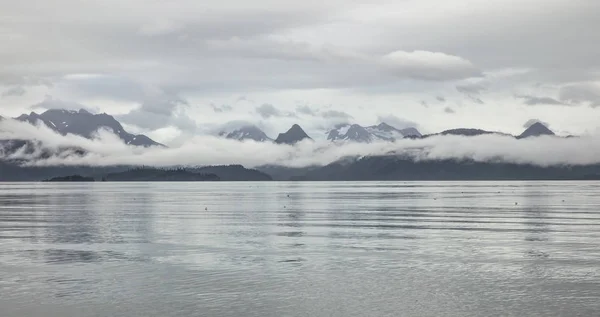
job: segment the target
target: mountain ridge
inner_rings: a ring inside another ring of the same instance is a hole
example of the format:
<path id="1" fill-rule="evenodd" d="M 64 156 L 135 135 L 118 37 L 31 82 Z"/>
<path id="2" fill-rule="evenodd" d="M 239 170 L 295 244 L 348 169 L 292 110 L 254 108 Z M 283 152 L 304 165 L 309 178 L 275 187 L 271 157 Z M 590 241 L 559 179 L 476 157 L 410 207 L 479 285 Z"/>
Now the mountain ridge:
<path id="1" fill-rule="evenodd" d="M 536 137 L 545 135 L 550 136 L 555 136 L 555 133 L 543 124 L 539 122 L 536 122 L 527 128 L 523 133 L 516 137 L 519 139 L 522 139 L 530 137 Z"/>
<path id="2" fill-rule="evenodd" d="M 151 146 L 165 146 L 142 134 L 137 135 L 129 133 L 124 129 L 120 122 L 113 117 L 105 113 L 99 114 L 93 114 L 86 110 L 82 109 L 78 111 L 59 109 L 50 109 L 40 114 L 33 112 L 27 114 L 23 114 L 13 119 L 35 125 L 40 121 L 49 128 L 62 135 L 71 134 L 78 135 L 90 139 L 92 138 L 94 133 L 102 128 L 107 128 L 111 130 L 126 144 L 136 146 L 150 147 Z"/>
<path id="3" fill-rule="evenodd" d="M 307 139 L 312 141 L 313 139 L 309 137 L 303 129 L 297 124 L 293 124 L 291 128 L 285 132 L 278 135 L 274 142 L 277 144 L 284 144 L 293 145 L 299 142 Z"/>
<path id="4" fill-rule="evenodd" d="M 229 132 L 225 131 L 221 131 L 218 136 L 224 137 L 228 139 L 238 140 L 239 141 L 252 140 L 257 142 L 261 142 L 274 141 L 268 137 L 264 131 L 263 131 L 255 125 L 245 125 L 233 130 Z"/>
<path id="5" fill-rule="evenodd" d="M 343 141 L 348 141 L 362 143 L 370 143 L 376 141 L 384 141 L 393 142 L 399 139 L 408 138 L 418 138 L 422 136 L 420 132 L 415 128 L 398 129 L 384 122 L 382 122 L 377 125 L 375 125 L 364 127 L 360 125 L 347 123 L 337 125 L 332 129 L 327 132 L 327 140 L 334 142 Z"/>

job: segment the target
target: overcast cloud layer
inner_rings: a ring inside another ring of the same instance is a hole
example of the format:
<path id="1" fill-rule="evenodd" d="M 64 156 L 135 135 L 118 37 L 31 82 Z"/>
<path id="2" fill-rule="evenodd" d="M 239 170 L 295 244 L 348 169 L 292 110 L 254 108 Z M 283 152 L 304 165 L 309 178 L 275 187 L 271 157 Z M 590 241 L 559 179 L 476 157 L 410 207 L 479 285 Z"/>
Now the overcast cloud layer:
<path id="1" fill-rule="evenodd" d="M 479 128 L 520 134 L 524 122 L 532 118 L 548 123 L 560 134 L 590 134 L 597 130 L 600 114 L 600 44 L 596 32 L 600 27 L 600 2 L 591 0 L 384 0 L 278 1 L 272 0 L 207 2 L 192 0 L 157 1 L 137 0 L 52 0 L 0 1 L 0 116 L 8 116 L 55 107 L 79 107 L 115 115 L 131 132 L 142 132 L 168 145 L 179 145 L 229 122 L 248 122 L 262 126 L 271 137 L 299 122 L 311 135 L 323 136 L 323 130 L 343 121 L 369 125 L 391 116 L 402 122 L 413 122 L 425 133 L 460 127 Z"/>

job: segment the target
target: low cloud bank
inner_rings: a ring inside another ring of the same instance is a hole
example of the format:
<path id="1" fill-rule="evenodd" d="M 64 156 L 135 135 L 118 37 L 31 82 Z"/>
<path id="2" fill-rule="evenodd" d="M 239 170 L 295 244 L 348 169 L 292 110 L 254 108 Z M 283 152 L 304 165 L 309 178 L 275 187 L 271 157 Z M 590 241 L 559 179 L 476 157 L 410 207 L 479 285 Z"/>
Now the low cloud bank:
<path id="1" fill-rule="evenodd" d="M 437 136 L 415 140 L 407 139 L 394 142 L 379 142 L 368 144 L 351 143 L 335 144 L 325 141 L 319 142 L 305 141 L 294 146 L 248 141 L 242 142 L 211 136 L 196 136 L 177 148 L 143 148 L 126 145 L 110 131 L 100 129 L 92 140 L 73 135 L 60 135 L 42 125 L 36 126 L 8 119 L 0 121 L 0 140 L 32 140 L 36 151 L 26 151 L 8 152 L 0 149 L 0 158 L 24 160 L 29 165 L 47 166 L 54 165 L 83 165 L 98 166 L 121 165 L 142 165 L 163 166 L 184 165 L 189 166 L 227 164 L 241 164 L 247 167 L 253 167 L 266 164 L 273 164 L 297 167 L 312 165 L 324 165 L 345 157 L 354 156 L 397 154 L 409 154 L 417 160 L 455 159 L 470 159 L 482 162 L 502 162 L 532 164 L 543 166 L 556 165 L 582 165 L 600 163 L 600 136 L 587 136 L 576 138 L 563 138 L 546 136 L 519 140 L 506 136 L 496 135 L 484 135 L 473 137 L 451 136 Z M 63 149 L 80 149 L 84 152 L 67 151 Z M 41 152 L 47 154 L 42 159 Z"/>

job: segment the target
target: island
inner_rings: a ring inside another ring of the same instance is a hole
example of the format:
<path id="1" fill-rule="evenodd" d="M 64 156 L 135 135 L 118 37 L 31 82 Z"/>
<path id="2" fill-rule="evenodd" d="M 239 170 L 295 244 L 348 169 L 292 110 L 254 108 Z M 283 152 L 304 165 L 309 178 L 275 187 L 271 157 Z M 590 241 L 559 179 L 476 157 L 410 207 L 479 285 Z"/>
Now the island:
<path id="1" fill-rule="evenodd" d="M 44 180 L 42 181 L 45 182 L 93 182 L 96 180 L 92 177 L 86 177 L 79 175 L 72 175 L 70 176 L 56 177 Z"/>
<path id="2" fill-rule="evenodd" d="M 165 169 L 146 167 L 142 167 L 140 168 L 135 168 L 122 172 L 107 174 L 103 179 L 104 181 L 113 182 L 139 182 L 143 181 L 156 182 L 170 182 L 183 181 L 187 182 L 204 181 L 221 181 L 220 177 L 212 173 L 200 173 L 191 171 L 183 168 L 171 169 Z"/>

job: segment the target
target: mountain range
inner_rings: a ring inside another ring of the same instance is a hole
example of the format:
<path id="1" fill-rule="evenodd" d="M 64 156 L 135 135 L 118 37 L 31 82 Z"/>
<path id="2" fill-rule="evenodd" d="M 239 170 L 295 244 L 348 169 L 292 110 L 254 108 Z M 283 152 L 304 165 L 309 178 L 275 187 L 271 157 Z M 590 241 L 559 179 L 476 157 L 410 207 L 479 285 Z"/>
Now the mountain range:
<path id="1" fill-rule="evenodd" d="M 83 109 L 76 111 L 57 109 L 51 109 L 39 114 L 32 112 L 13 119 L 34 124 L 41 123 L 62 135 L 71 134 L 82 136 L 86 138 L 92 138 L 95 132 L 102 128 L 108 129 L 114 132 L 125 144 L 144 147 L 157 146 L 165 146 L 144 135 L 137 135 L 129 133 L 123 128 L 122 124 L 113 117 L 105 113 L 99 114 L 93 114 Z M 400 139 L 409 138 L 425 138 L 440 135 L 475 136 L 489 134 L 512 136 L 509 134 L 479 129 L 465 128 L 452 129 L 433 134 L 423 135 L 414 127 L 399 129 L 383 122 L 376 125 L 363 127 L 357 124 L 338 124 L 327 132 L 327 140 L 334 142 L 348 142 L 369 143 L 377 141 L 393 142 Z M 257 126 L 248 124 L 231 131 L 221 131 L 218 135 L 226 138 L 240 141 L 251 140 L 258 142 L 273 142 L 277 144 L 284 144 L 293 145 L 301 141 L 312 139 L 298 124 L 294 124 L 288 131 L 279 134 L 275 139 L 268 137 L 266 133 Z M 545 135 L 556 135 L 542 123 L 537 122 L 530 126 L 521 134 L 514 137 L 519 139 Z"/>
<path id="2" fill-rule="evenodd" d="M 223 131 L 219 132 L 219 136 L 240 141 L 251 140 L 258 142 L 274 141 L 266 135 L 261 129 L 254 125 L 246 125 L 234 130 L 229 132 Z"/>
<path id="3" fill-rule="evenodd" d="M 273 142 L 277 144 L 284 144 L 293 145 L 303 140 L 307 139 L 312 140 L 298 124 L 294 124 L 288 131 L 281 133 L 274 139 L 268 137 L 264 131 L 254 125 L 248 124 L 229 131 L 222 131 L 218 133 L 219 136 L 234 140 L 241 141 L 251 140 L 258 142 Z"/>
<path id="4" fill-rule="evenodd" d="M 381 124 L 365 127 L 355 124 L 339 124 L 327 133 L 327 139 L 334 142 L 343 141 L 350 141 L 362 143 L 370 143 L 374 141 L 386 141 L 393 142 L 399 139 L 407 138 L 419 138 L 423 136 L 421 134 L 417 129 L 413 128 L 398 129 L 384 122 L 380 123 Z"/>
<path id="5" fill-rule="evenodd" d="M 105 128 L 111 130 L 126 144 L 136 146 L 150 147 L 151 146 L 165 146 L 144 135 L 135 135 L 127 132 L 120 123 L 113 117 L 105 113 L 99 114 L 93 114 L 83 109 L 76 111 L 57 109 L 52 109 L 40 114 L 33 112 L 29 114 L 24 114 L 14 119 L 24 122 L 27 122 L 36 125 L 39 121 L 49 128 L 62 135 L 71 134 L 78 135 L 87 138 L 92 138 L 93 134 L 101 128 Z"/>
<path id="6" fill-rule="evenodd" d="M 334 142 L 345 142 L 368 143 L 379 141 L 394 142 L 398 140 L 407 138 L 414 139 L 425 138 L 442 135 L 469 136 L 468 137 L 491 134 L 514 137 L 518 139 L 547 135 L 555 135 L 552 131 L 543 124 L 538 122 L 527 128 L 524 132 L 517 136 L 501 132 L 470 128 L 459 128 L 446 130 L 438 133 L 423 135 L 415 128 L 409 128 L 399 129 L 384 122 L 382 122 L 377 125 L 368 126 L 364 127 L 357 124 L 340 124 L 329 130 L 326 134 L 329 141 Z M 229 132 L 223 132 L 219 133 L 220 136 L 240 141 L 251 140 L 261 142 L 274 142 L 278 144 L 287 144 L 292 145 L 306 139 L 312 139 L 298 124 L 294 124 L 288 131 L 279 134 L 275 140 L 269 138 L 259 127 L 252 125 L 248 125 Z"/>
<path id="7" fill-rule="evenodd" d="M 292 168 L 282 168 L 276 169 L 269 166 L 256 168 L 266 173 L 270 172 L 271 177 L 276 180 L 313 181 L 384 181 L 449 180 L 600 180 L 600 164 L 580 165 L 571 166 L 567 165 L 541 166 L 536 165 L 499 162 L 479 162 L 468 159 L 418 160 L 405 155 L 376 155 L 372 156 L 345 158 L 320 167 Z"/>
<path id="8" fill-rule="evenodd" d="M 191 173 L 214 174 L 221 180 L 232 181 L 253 180 L 257 181 L 274 179 L 279 180 L 390 180 L 429 179 L 433 180 L 466 179 L 591 179 L 600 178 L 600 165 L 542 167 L 524 164 L 492 163 L 456 160 L 420 161 L 400 154 L 391 154 L 356 157 L 349 157 L 321 166 L 312 166 L 301 168 L 291 168 L 276 165 L 262 166 L 252 170 L 239 165 L 204 167 L 189 169 Z M 39 114 L 34 112 L 20 116 L 14 119 L 33 124 L 42 124 L 62 135 L 73 134 L 89 138 L 100 128 L 111 129 L 124 143 L 136 146 L 163 146 L 145 136 L 128 133 L 116 119 L 106 114 L 93 114 L 85 110 L 74 111 L 55 109 Z M 553 136 L 553 132 L 542 123 L 534 123 L 517 136 L 498 132 L 479 129 L 461 128 L 447 130 L 433 134 L 423 135 L 415 128 L 399 129 L 383 122 L 376 125 L 363 127 L 357 124 L 340 124 L 327 132 L 327 139 L 332 142 L 348 142 L 367 143 L 379 141 L 392 142 L 406 138 L 427 138 L 441 135 L 474 136 L 491 134 L 509 136 L 519 139 L 546 135 Z M 32 167 L 18 165 L 20 161 L 0 160 L 0 181 L 38 180 L 76 174 L 96 177 L 110 173 L 118 173 L 133 168 L 130 166 L 96 167 L 82 166 Z M 290 129 L 280 134 L 274 139 L 270 138 L 258 127 L 251 125 L 243 126 L 233 131 L 218 133 L 222 137 L 241 141 L 246 140 L 293 145 L 301 141 L 313 139 L 297 124 L 293 124 Z M 0 140 L 0 150 L 6 154 L 16 151 L 41 157 L 70 154 L 85 155 L 82 149 L 72 148 L 48 148 L 34 140 Z M 176 175 L 169 175 L 170 179 L 192 179 L 196 176 Z"/>

